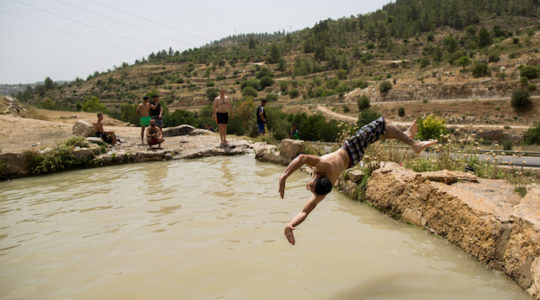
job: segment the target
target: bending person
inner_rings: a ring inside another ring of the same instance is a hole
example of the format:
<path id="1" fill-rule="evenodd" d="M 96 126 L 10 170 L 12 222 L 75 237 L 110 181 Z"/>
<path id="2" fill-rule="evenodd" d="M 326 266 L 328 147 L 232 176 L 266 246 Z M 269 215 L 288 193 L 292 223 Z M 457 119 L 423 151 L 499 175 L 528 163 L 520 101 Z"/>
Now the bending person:
<path id="1" fill-rule="evenodd" d="M 387 122 L 382 116 L 380 118 L 364 126 L 351 137 L 345 141 L 344 145 L 339 149 L 333 152 L 320 157 L 312 155 L 308 155 L 302 154 L 296 157 L 288 166 L 280 177 L 279 182 L 279 192 L 282 199 L 284 197 L 285 185 L 286 179 L 295 171 L 305 164 L 314 168 L 312 178 L 305 187 L 312 192 L 312 196 L 302 209 L 285 227 L 284 233 L 288 241 L 294 246 L 295 240 L 293 230 L 306 219 L 309 214 L 325 197 L 331 190 L 340 175 L 346 169 L 358 164 L 362 158 L 367 147 L 381 138 L 397 139 L 409 145 L 418 154 L 433 144 L 437 143 L 437 140 L 429 141 L 419 141 L 414 139 L 417 129 L 416 120 L 407 131 L 403 132 L 396 126 Z"/>

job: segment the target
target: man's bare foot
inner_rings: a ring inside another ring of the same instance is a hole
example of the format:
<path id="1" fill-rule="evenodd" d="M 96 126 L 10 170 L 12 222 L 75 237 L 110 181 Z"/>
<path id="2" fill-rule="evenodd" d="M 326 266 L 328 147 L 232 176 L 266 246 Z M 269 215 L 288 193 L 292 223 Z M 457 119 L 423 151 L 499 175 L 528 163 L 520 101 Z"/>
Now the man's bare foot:
<path id="1" fill-rule="evenodd" d="M 436 144 L 439 141 L 435 140 L 431 140 L 433 141 L 417 141 L 412 147 L 415 152 L 417 155 L 419 154 L 427 148 L 432 145 Z"/>
<path id="2" fill-rule="evenodd" d="M 415 136 L 417 132 L 417 122 L 418 121 L 414 120 L 410 127 L 404 132 L 406 135 L 414 139 Z"/>

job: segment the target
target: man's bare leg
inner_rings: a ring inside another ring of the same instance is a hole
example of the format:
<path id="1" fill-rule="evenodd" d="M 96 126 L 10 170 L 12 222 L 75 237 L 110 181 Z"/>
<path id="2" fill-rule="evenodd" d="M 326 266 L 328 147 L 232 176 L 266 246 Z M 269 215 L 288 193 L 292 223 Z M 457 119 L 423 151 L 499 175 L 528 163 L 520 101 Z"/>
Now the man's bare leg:
<path id="1" fill-rule="evenodd" d="M 417 132 L 418 127 L 417 126 L 417 122 L 418 121 L 414 120 L 410 127 L 405 131 L 405 134 L 414 139 L 415 136 Z"/>
<path id="2" fill-rule="evenodd" d="M 405 132 L 401 131 L 397 126 L 387 121 L 386 124 L 385 133 L 382 138 L 396 139 L 407 144 L 412 147 L 416 154 L 420 153 L 428 147 L 438 142 L 437 140 L 429 141 L 421 141 L 415 140 L 411 137 Z M 413 129 L 412 125 L 409 129 Z M 409 134 L 413 132 L 409 131 Z"/>
<path id="3" fill-rule="evenodd" d="M 144 142 L 144 134 L 145 128 L 143 125 L 141 128 L 141 143 L 142 145 L 146 144 Z"/>

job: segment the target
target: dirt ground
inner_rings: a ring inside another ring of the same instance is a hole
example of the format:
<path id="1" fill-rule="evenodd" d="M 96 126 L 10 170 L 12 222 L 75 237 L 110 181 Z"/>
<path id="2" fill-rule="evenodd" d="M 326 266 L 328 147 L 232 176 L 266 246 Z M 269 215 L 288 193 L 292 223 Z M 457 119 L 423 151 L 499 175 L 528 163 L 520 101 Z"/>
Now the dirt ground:
<path id="1" fill-rule="evenodd" d="M 0 132 L 0 150 L 2 153 L 11 152 L 19 152 L 30 149 L 39 150 L 63 141 L 72 136 L 72 128 L 76 121 L 80 119 L 92 123 L 96 121 L 96 114 L 92 113 L 42 110 L 38 110 L 31 113 L 34 117 L 38 117 L 41 119 L 25 118 L 9 114 L 4 114 L 0 115 L 0 125 L 2 129 Z M 147 145 L 140 145 L 140 128 L 127 126 L 124 122 L 105 116 L 104 123 L 105 130 L 113 130 L 120 139 L 125 142 L 123 146 L 138 146 L 145 149 Z"/>

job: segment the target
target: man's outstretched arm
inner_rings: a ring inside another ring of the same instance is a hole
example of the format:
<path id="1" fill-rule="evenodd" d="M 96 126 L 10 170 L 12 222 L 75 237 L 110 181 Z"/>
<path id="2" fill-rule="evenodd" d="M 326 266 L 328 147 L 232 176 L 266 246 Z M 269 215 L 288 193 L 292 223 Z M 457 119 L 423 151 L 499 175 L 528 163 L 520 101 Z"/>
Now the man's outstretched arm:
<path id="1" fill-rule="evenodd" d="M 293 245 L 295 245 L 295 240 L 293 230 L 306 219 L 310 212 L 316 207 L 318 203 L 324 199 L 325 195 L 317 195 L 313 194 L 311 198 L 305 205 L 301 211 L 287 224 L 284 230 L 284 233 L 288 241 Z"/>
<path id="2" fill-rule="evenodd" d="M 287 178 L 304 164 L 308 164 L 310 166 L 315 166 L 320 160 L 319 156 L 301 154 L 291 161 L 291 162 L 280 177 L 279 182 L 279 189 L 280 197 L 282 198 L 284 197 L 285 183 Z"/>

